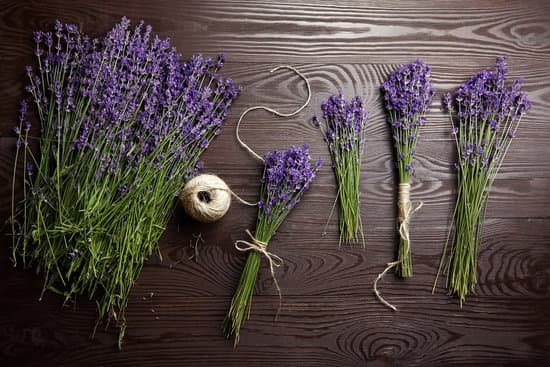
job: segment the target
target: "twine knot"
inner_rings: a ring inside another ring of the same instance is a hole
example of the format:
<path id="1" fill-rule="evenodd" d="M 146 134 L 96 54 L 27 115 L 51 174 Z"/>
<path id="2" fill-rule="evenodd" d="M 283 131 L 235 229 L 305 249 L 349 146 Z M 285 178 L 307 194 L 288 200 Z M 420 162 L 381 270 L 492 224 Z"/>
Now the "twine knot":
<path id="1" fill-rule="evenodd" d="M 281 290 L 275 275 L 275 267 L 280 267 L 283 262 L 282 258 L 277 255 L 272 253 L 267 250 L 268 243 L 259 240 L 254 237 L 248 229 L 244 232 L 251 238 L 251 242 L 243 240 L 237 240 L 235 243 L 235 248 L 239 251 L 244 252 L 253 251 L 257 252 L 262 255 L 266 258 L 269 264 L 271 276 L 276 287 L 278 293 L 279 299 L 279 305 L 276 317 L 277 318 L 282 302 L 282 295 Z"/>
<path id="2" fill-rule="evenodd" d="M 400 183 L 398 187 L 398 213 L 399 229 L 399 233 L 402 238 L 407 241 L 407 247 L 410 240 L 409 231 L 409 226 L 412 215 L 418 211 L 423 205 L 423 202 L 420 202 L 414 209 L 410 198 L 410 183 Z"/>

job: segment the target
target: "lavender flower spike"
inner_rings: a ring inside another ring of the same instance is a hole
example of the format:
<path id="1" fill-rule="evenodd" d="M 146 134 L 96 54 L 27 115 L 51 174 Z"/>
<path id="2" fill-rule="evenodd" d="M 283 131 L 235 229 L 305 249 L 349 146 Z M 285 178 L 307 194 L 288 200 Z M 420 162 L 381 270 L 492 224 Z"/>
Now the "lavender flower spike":
<path id="1" fill-rule="evenodd" d="M 518 79 L 510 83 L 507 79 L 508 68 L 507 57 L 497 57 L 495 66 L 489 70 L 482 70 L 461 85 L 455 93 L 447 93 L 444 98 L 444 105 L 448 111 L 453 126 L 452 131 L 458 154 L 458 161 L 455 165 L 458 172 L 458 195 L 449 237 L 452 241 L 452 249 L 448 254 L 446 244 L 438 273 L 443 269 L 447 276 L 447 286 L 452 293 L 457 295 L 461 305 L 465 300 L 466 296 L 475 289 L 477 281 L 477 264 L 484 220 L 484 215 L 491 187 L 513 139 L 516 135 L 521 119 L 532 108 L 526 92 L 522 90 L 523 79 Z"/>
<path id="2" fill-rule="evenodd" d="M 316 118 L 314 122 L 323 131 L 331 156 L 338 187 L 337 199 L 339 203 L 339 223 L 340 243 L 351 243 L 358 242 L 360 237 L 364 246 L 364 237 L 360 211 L 360 182 L 361 166 L 366 140 L 366 130 L 368 114 L 360 97 L 354 97 L 350 101 L 346 101 L 343 94 L 339 93 L 330 97 L 322 103 L 321 107 L 323 114 L 324 122 L 322 126 Z"/>
<path id="3" fill-rule="evenodd" d="M 420 128 L 426 123 L 425 115 L 428 110 L 435 92 L 431 79 L 431 67 L 420 59 L 400 67 L 390 75 L 388 80 L 383 83 L 381 88 L 388 120 L 391 129 L 393 145 L 395 149 L 396 163 L 398 174 L 398 215 L 400 242 L 399 244 L 398 259 L 395 263 L 399 276 L 408 277 L 412 276 L 412 263 L 410 250 L 409 224 L 412 213 L 420 208 L 413 209 L 409 196 L 410 188 L 410 177 L 414 172 L 414 159 Z"/>

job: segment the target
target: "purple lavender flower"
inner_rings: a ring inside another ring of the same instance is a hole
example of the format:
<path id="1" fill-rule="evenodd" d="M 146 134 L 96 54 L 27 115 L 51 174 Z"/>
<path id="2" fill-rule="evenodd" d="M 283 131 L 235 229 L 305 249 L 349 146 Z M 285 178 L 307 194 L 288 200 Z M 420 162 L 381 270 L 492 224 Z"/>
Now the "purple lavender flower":
<path id="1" fill-rule="evenodd" d="M 417 115 L 421 115 L 428 110 L 435 92 L 431 80 L 431 70 L 430 66 L 421 60 L 417 60 L 412 63 L 402 66 L 392 73 L 387 81 L 382 84 L 381 88 L 383 92 L 386 109 L 403 119 L 407 126 L 417 121 Z"/>
<path id="2" fill-rule="evenodd" d="M 313 165 L 311 163 L 308 144 L 300 147 L 292 146 L 286 150 L 274 151 L 267 153 L 265 157 L 265 164 L 264 173 L 262 179 L 262 197 L 259 204 L 261 210 L 267 218 L 273 217 L 273 220 L 277 220 L 281 215 L 285 215 L 291 209 L 299 202 L 302 195 L 309 187 L 310 182 L 315 176 L 316 171 L 320 166 L 320 161 Z"/>
<path id="3" fill-rule="evenodd" d="M 235 246 L 242 251 L 248 251 L 247 260 L 228 313 L 224 322 L 224 330 L 227 335 L 235 335 L 235 344 L 238 343 L 240 329 L 246 318 L 251 305 L 254 287 L 259 271 L 259 266 L 262 256 L 266 256 L 269 262 L 272 276 L 280 296 L 281 292 L 274 274 L 274 267 L 279 265 L 281 258 L 266 251 L 269 242 L 293 207 L 297 204 L 315 176 L 316 170 L 320 167 L 321 161 L 312 164 L 308 146 L 293 146 L 285 150 L 279 150 L 270 152 L 265 155 L 259 206 L 257 221 L 254 235 L 247 231 L 255 244 L 246 243 L 250 246 L 246 249 L 238 247 L 239 241 Z M 257 251 L 255 246 L 259 246 Z"/>
<path id="4" fill-rule="evenodd" d="M 470 152 L 468 146 L 466 152 L 458 152 L 462 156 L 466 155 L 471 158 L 463 162 L 482 168 L 486 171 L 496 162 L 503 158 L 498 153 L 497 146 L 503 145 L 507 146 L 512 138 L 516 136 L 516 129 L 522 116 L 531 108 L 531 104 L 525 91 L 521 90 L 523 83 L 523 78 L 514 81 L 511 85 L 507 85 L 506 78 L 508 72 L 507 57 L 498 57 L 494 68 L 490 70 L 482 70 L 465 82 L 455 93 L 449 103 L 453 111 L 457 112 L 458 125 L 462 127 L 462 134 L 457 137 L 459 142 L 468 142 L 475 141 L 477 145 L 485 146 L 483 153 L 476 151 Z M 458 144 L 459 150 L 464 144 Z"/>
<path id="5" fill-rule="evenodd" d="M 425 124 L 425 114 L 428 110 L 435 92 L 431 79 L 431 67 L 422 60 L 417 60 L 409 64 L 401 66 L 389 76 L 388 80 L 383 83 L 381 87 L 389 122 L 391 126 L 397 152 L 397 164 L 402 182 L 408 182 L 408 176 L 413 173 L 413 152 L 417 143 L 419 128 Z M 444 103 L 448 104 L 448 97 Z"/>
<path id="6" fill-rule="evenodd" d="M 364 137 L 368 113 L 364 108 L 360 97 L 355 97 L 349 102 L 346 101 L 343 94 L 339 93 L 330 97 L 322 103 L 321 107 L 326 124 L 326 139 L 329 145 L 329 150 L 334 154 L 341 150 L 348 150 L 356 149 L 361 153 L 364 142 Z"/>
<path id="7" fill-rule="evenodd" d="M 338 187 L 340 239 L 340 243 L 356 243 L 361 237 L 364 246 L 363 230 L 360 215 L 360 190 L 359 186 L 362 158 L 364 150 L 368 113 L 364 107 L 361 98 L 357 96 L 347 101 L 341 91 L 339 94 L 333 95 L 323 102 L 321 106 L 324 120 L 324 124 L 317 123 L 323 132 L 330 152 Z"/>

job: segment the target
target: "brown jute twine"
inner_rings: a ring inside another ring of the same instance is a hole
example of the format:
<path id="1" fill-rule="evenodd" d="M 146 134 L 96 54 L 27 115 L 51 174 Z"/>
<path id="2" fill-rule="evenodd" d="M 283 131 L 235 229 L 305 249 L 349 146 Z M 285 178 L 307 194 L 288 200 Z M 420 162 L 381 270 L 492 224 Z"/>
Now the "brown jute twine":
<path id="1" fill-rule="evenodd" d="M 309 103 L 311 99 L 311 88 L 308 79 L 299 71 L 295 68 L 289 65 L 281 65 L 270 70 L 270 74 L 281 69 L 287 69 L 292 71 L 296 73 L 305 82 L 308 94 L 306 101 L 296 110 L 292 112 L 288 113 L 280 112 L 272 108 L 263 105 L 253 106 L 247 109 L 241 114 L 237 123 L 236 130 L 236 137 L 240 145 L 248 151 L 252 156 L 261 161 L 264 162 L 264 158 L 257 153 L 248 145 L 242 140 L 239 134 L 239 129 L 242 121 L 246 114 L 253 111 L 258 110 L 264 110 L 273 114 L 280 117 L 291 117 L 297 114 L 303 110 Z"/>
<path id="2" fill-rule="evenodd" d="M 398 198 L 397 202 L 398 210 L 398 219 L 399 227 L 398 231 L 402 239 L 406 240 L 406 247 L 405 251 L 407 254 L 410 250 L 410 245 L 409 226 L 412 215 L 418 211 L 423 206 L 423 202 L 420 202 L 414 209 L 410 197 L 410 183 L 400 183 L 398 187 Z M 378 290 L 377 285 L 379 280 L 382 279 L 387 272 L 394 267 L 400 264 L 400 260 L 388 263 L 384 271 L 378 275 L 374 282 L 373 289 L 375 294 L 379 300 L 381 302 L 388 307 L 397 312 L 397 308 L 383 298 Z"/>

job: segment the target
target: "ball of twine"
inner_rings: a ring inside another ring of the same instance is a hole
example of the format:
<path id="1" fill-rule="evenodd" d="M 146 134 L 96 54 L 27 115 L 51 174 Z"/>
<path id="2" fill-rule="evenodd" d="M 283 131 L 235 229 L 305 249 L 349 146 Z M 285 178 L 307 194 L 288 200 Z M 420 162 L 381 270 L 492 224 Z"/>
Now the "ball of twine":
<path id="1" fill-rule="evenodd" d="M 231 191 L 227 185 L 222 179 L 215 175 L 209 174 L 201 174 L 190 180 L 185 186 L 180 195 L 180 200 L 185 211 L 188 215 L 199 222 L 210 223 L 217 221 L 225 215 L 230 208 L 231 200 Z"/>

